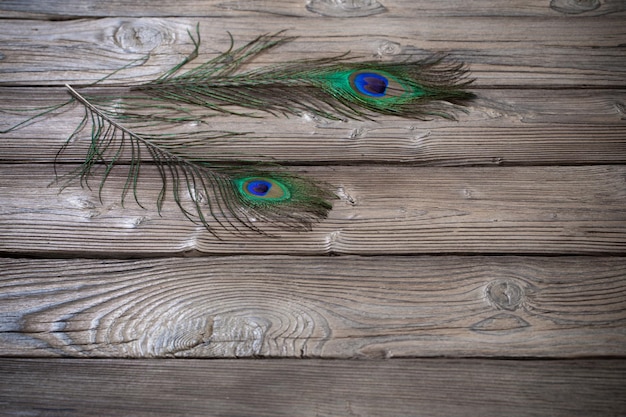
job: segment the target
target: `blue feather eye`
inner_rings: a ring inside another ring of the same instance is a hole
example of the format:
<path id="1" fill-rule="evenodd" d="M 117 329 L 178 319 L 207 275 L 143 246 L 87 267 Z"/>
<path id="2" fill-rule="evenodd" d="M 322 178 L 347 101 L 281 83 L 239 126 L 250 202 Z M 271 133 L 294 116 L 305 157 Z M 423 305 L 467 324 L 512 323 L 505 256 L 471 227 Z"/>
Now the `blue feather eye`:
<path id="1" fill-rule="evenodd" d="M 275 179 L 264 177 L 246 177 L 235 180 L 235 181 L 240 192 L 247 200 L 260 202 L 263 201 L 279 202 L 289 200 L 291 193 L 287 185 Z"/>
<path id="2" fill-rule="evenodd" d="M 246 186 L 247 191 L 256 196 L 262 197 L 266 196 L 272 187 L 271 183 L 265 180 L 252 180 L 247 183 Z"/>
<path id="3" fill-rule="evenodd" d="M 371 72 L 355 72 L 350 78 L 351 83 L 358 92 L 367 96 L 374 97 L 385 97 L 387 88 L 389 85 L 389 80 L 385 77 L 379 74 Z"/>

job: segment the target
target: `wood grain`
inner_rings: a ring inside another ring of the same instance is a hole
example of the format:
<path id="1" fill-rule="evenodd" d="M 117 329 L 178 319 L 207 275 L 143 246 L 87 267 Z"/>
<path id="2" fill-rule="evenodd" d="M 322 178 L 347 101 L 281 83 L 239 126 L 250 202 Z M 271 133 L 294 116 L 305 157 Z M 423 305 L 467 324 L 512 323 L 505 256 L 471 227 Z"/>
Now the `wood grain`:
<path id="1" fill-rule="evenodd" d="M 243 136 L 207 140 L 205 147 L 195 147 L 194 153 L 208 160 L 223 159 L 251 159 L 294 164 L 405 163 L 434 166 L 491 165 L 569 165 L 622 163 L 626 161 L 626 90 L 503 90 L 488 89 L 477 91 L 479 97 L 471 103 L 466 114 L 459 113 L 459 122 L 442 120 L 420 121 L 383 117 L 374 122 L 330 122 L 303 117 L 258 119 L 235 117 L 222 117 L 212 120 L 209 128 L 216 131 L 249 132 Z M 74 107 L 2 136 L 0 152 L 3 162 L 39 163 L 52 162 L 57 152 L 81 120 L 84 111 L 79 107 Z M 24 110 L 62 103 L 68 96 L 61 88 L 0 88 L 3 108 Z M 83 160 L 90 142 L 87 132 L 62 154 L 60 161 L 77 162 Z M 35 113 L 14 112 L 1 114 L 0 130 L 16 125 Z M 190 124 L 183 127 L 187 133 L 195 127 Z"/>
<path id="2" fill-rule="evenodd" d="M 623 360 L 533 361 L 404 360 L 388 361 L 200 361 L 196 360 L 142 361 L 102 361 L 2 359 L 0 363 L 0 396 L 6 416 L 43 415 L 83 416 L 88 415 L 111 416 L 251 416 L 408 416 L 433 417 L 469 416 L 500 417 L 504 413 L 508 416 L 619 417 L 626 408 L 626 365 Z"/>
<path id="3" fill-rule="evenodd" d="M 191 17 L 206 16 L 229 18 L 234 16 L 251 15 L 264 18 L 269 15 L 307 17 L 312 18 L 321 16 L 348 17 L 375 14 L 367 11 L 382 12 L 384 17 L 395 17 L 408 15 L 433 17 L 446 16 L 487 16 L 512 17 L 535 16 L 549 17 L 562 16 L 603 16 L 611 14 L 623 14 L 626 9 L 623 1 L 617 0 L 600 1 L 596 0 L 575 1 L 565 0 L 552 0 L 548 2 L 540 0 L 518 0 L 504 1 L 482 0 L 469 2 L 461 0 L 451 0 L 444 2 L 436 2 L 420 0 L 396 0 L 392 1 L 358 0 L 347 2 L 328 0 L 313 0 L 307 1 L 281 0 L 263 1 L 247 0 L 243 1 L 227 0 L 192 0 L 180 1 L 175 4 L 164 0 L 153 0 L 148 3 L 129 0 L 119 0 L 103 2 L 94 0 L 39 1 L 35 0 L 4 0 L 0 5 L 0 14 L 5 17 L 22 18 L 59 19 L 59 17 L 86 17 L 123 16 L 150 17 L 187 16 Z"/>
<path id="4" fill-rule="evenodd" d="M 240 254 L 360 254 L 365 255 L 439 253 L 527 253 L 555 254 L 624 253 L 626 242 L 626 168 L 619 166 L 485 168 L 456 168 L 334 167 L 300 169 L 301 174 L 334 184 L 339 196 L 328 219 L 315 226 L 313 231 L 300 233 L 280 230 L 270 225 L 260 225 L 270 236 L 247 233 L 242 236 L 217 230 L 223 240 L 218 240 L 199 225 L 195 225 L 183 216 L 171 199 L 167 200 L 159 217 L 154 204 L 162 183 L 157 172 L 146 167 L 142 171 L 139 199 L 147 208 L 143 209 L 130 201 L 120 206 L 120 192 L 125 181 L 125 173 L 115 170 L 110 176 L 99 203 L 97 191 L 71 186 L 60 193 L 57 186 L 48 187 L 53 176 L 51 166 L 1 165 L 0 191 L 3 201 L 0 217 L 0 250 L 6 254 L 34 254 L 50 256 L 54 254 L 101 256 L 155 256 L 159 254 L 227 253 Z"/>
<path id="5" fill-rule="evenodd" d="M 339 196 L 329 217 L 305 234 L 265 228 L 272 236 L 221 233 L 222 241 L 185 219 L 168 198 L 160 217 L 152 204 L 160 188 L 157 172 L 146 165 L 141 174 L 141 208 L 128 200 L 123 208 L 118 197 L 126 176 L 122 166 L 113 172 L 99 201 L 96 182 L 92 190 L 73 185 L 61 192 L 52 182 L 54 155 L 81 117 L 78 108 L 0 137 L 0 414 L 14 416 L 433 416 L 581 416 L 623 416 L 626 411 L 626 74 L 624 59 L 626 2 L 619 0 L 440 1 L 408 0 L 303 0 L 69 1 L 0 0 L 0 109 L 0 131 L 25 117 L 20 108 L 54 103 L 66 97 L 62 85 L 91 83 L 135 60 L 149 59 L 116 74 L 104 84 L 146 81 L 174 66 L 194 48 L 188 34 L 199 22 L 203 45 L 198 63 L 228 48 L 230 30 L 239 46 L 263 33 L 284 29 L 300 38 L 256 59 L 252 66 L 350 52 L 367 60 L 389 60 L 441 51 L 470 65 L 477 97 L 458 122 L 439 120 L 421 122 L 384 118 L 373 122 L 326 122 L 305 117 L 252 119 L 218 118 L 211 128 L 251 132 L 248 136 L 211 141 L 203 151 L 208 158 L 264 158 L 285 163 L 295 171 L 330 183 Z M 73 144 L 57 166 L 63 173 L 83 159 L 85 140 Z"/>
<path id="6" fill-rule="evenodd" d="M 0 69 L 3 84 L 46 85 L 93 82 L 150 53 L 149 61 L 120 73 L 115 78 L 125 80 L 150 79 L 172 67 L 193 49 L 188 33 L 199 22 L 203 45 L 199 63 L 230 45 L 227 30 L 242 44 L 261 34 L 289 28 L 289 35 L 301 36 L 298 40 L 258 59 L 257 63 L 321 57 L 352 51 L 355 55 L 376 59 L 402 58 L 405 54 L 423 55 L 434 52 L 445 52 L 470 65 L 478 87 L 556 87 L 601 86 L 624 87 L 625 73 L 622 46 L 626 40 L 623 17 L 577 18 L 575 22 L 560 18 L 550 19 L 529 17 L 517 19 L 490 17 L 443 17 L 435 19 L 412 15 L 389 18 L 382 27 L 378 16 L 361 18 L 349 33 L 333 19 L 307 19 L 269 15 L 260 20 L 255 16 L 228 19 L 228 23 L 212 18 L 185 19 L 179 18 L 109 18 L 97 20 L 35 21 L 5 20 L 0 28 L 0 40 L 3 45 Z"/>
<path id="7" fill-rule="evenodd" d="M 340 199 L 336 200 L 328 219 L 315 226 L 312 232 L 299 233 L 279 230 L 269 225 L 263 229 L 272 237 L 253 234 L 239 235 L 218 231 L 223 240 L 218 240 L 199 225 L 195 225 L 183 216 L 170 198 L 165 203 L 160 217 L 154 205 L 162 183 L 156 171 L 144 166 L 141 174 L 139 199 L 148 208 L 142 209 L 131 201 L 120 206 L 120 193 L 126 178 L 123 170 L 112 171 L 99 203 L 97 191 L 71 186 L 60 193 L 57 186 L 48 187 L 53 177 L 52 166 L 2 165 L 0 169 L 0 194 L 3 200 L 0 215 L 1 252 L 15 254 L 107 256 L 148 256 L 201 253 L 226 254 L 358 254 L 365 255 L 443 253 L 528 253 L 555 254 L 624 253 L 626 245 L 626 168 L 622 166 L 457 168 L 417 167 L 309 167 L 296 172 L 333 184 Z"/>
<path id="8" fill-rule="evenodd" d="M 5 259 L 0 262 L 0 356 L 64 356 L 87 357 L 320 358 L 479 357 L 607 357 L 626 356 L 626 258 L 590 257 L 373 257 L 319 257 L 267 256 L 140 260 L 49 260 Z"/>

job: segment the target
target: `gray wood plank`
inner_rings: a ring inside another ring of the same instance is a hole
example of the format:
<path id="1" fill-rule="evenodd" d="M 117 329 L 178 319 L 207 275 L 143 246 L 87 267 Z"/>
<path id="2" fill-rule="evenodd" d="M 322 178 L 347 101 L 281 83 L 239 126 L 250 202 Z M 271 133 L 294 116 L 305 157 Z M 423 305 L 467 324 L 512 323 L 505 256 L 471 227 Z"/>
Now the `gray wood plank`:
<path id="1" fill-rule="evenodd" d="M 246 233 L 239 235 L 216 229 L 222 240 L 218 240 L 200 225 L 195 225 L 185 218 L 168 195 L 159 217 L 155 203 L 162 184 L 157 171 L 147 166 L 142 167 L 138 197 L 145 209 L 134 204 L 131 197 L 121 206 L 120 197 L 127 175 L 122 168 L 112 171 L 102 193 L 102 203 L 98 200 L 97 181 L 93 182 L 94 190 L 72 185 L 59 192 L 59 186 L 49 186 L 54 174 L 51 165 L 0 165 L 2 206 L 0 213 L 0 251 L 6 254 L 125 257 L 204 253 L 221 254 L 359 254 L 364 255 L 464 253 L 578 254 L 604 253 L 624 254 L 626 243 L 626 166 L 538 167 L 393 167 L 383 166 L 294 168 L 295 172 L 329 183 L 339 196 L 328 218 L 315 226 L 311 232 L 284 231 L 271 225 L 259 224 L 269 236 Z"/>
<path id="2" fill-rule="evenodd" d="M 385 16 L 403 16 L 409 14 L 416 16 L 512 16 L 516 17 L 529 16 L 593 16 L 623 13 L 626 9 L 624 2 L 619 0 L 598 1 L 594 0 L 580 1 L 554 0 L 549 2 L 538 0 L 493 1 L 487 0 L 472 1 L 454 0 L 443 2 L 436 2 L 420 0 L 355 0 L 349 1 L 317 0 L 301 1 L 295 0 L 247 1 L 221 0 L 189 0 L 173 3 L 162 0 L 153 0 L 147 3 L 134 0 L 97 1 L 73 0 L 56 1 L 24 0 L 4 0 L 0 5 L 0 16 L 16 18 L 28 18 L 32 17 L 53 19 L 73 17 L 134 16 L 138 17 L 159 16 L 197 16 L 230 17 L 245 15 L 255 15 L 262 17 L 270 15 L 308 17 L 317 15 L 333 17 L 357 17 L 381 14 Z"/>
<path id="3" fill-rule="evenodd" d="M 151 203 L 160 188 L 155 170 L 143 170 L 141 198 L 148 208 L 118 204 L 126 173 L 115 170 L 99 202 L 96 190 L 50 187 L 53 154 L 73 127 L 76 111 L 0 138 L 0 357 L 0 415 L 351 416 L 620 416 L 626 414 L 626 259 L 625 76 L 623 47 L 626 41 L 624 0 L 449 1 L 219 0 L 174 2 L 7 1 L 0 2 L 0 107 L 16 108 L 15 103 L 40 103 L 61 97 L 60 89 L 15 88 L 90 82 L 150 53 L 148 63 L 122 71 L 107 83 L 147 80 L 172 66 L 193 48 L 186 32 L 200 22 L 203 40 L 201 61 L 227 48 L 229 30 L 240 45 L 262 33 L 285 29 L 300 39 L 258 59 L 254 65 L 351 51 L 369 59 L 390 59 L 442 50 L 471 65 L 479 97 L 459 122 L 413 122 L 383 118 L 377 123 L 326 123 L 299 118 L 246 121 L 225 118 L 224 125 L 256 132 L 253 136 L 213 142 L 207 152 L 239 157 L 260 155 L 297 165 L 329 165 L 292 168 L 332 184 L 339 197 L 329 218 L 303 234 L 267 228 L 274 236 L 224 234 L 221 241 L 185 220 L 169 200 L 159 218 Z M 62 171 L 81 158 L 81 148 L 73 147 L 63 160 Z M 22 116 L 1 114 L 0 128 Z M 62 21 L 67 17 L 106 17 L 110 18 Z M 161 358 L 157 360 L 125 360 L 119 358 Z"/>
<path id="4" fill-rule="evenodd" d="M 290 256 L 228 257 L 187 259 L 111 260 L 64 260 L 0 259 L 0 356 L 144 357 L 249 358 L 261 357 L 298 358 L 501 357 L 567 358 L 626 356 L 626 258 L 614 257 L 337 257 L 296 257 Z"/>
<path id="5" fill-rule="evenodd" d="M 187 33 L 199 22 L 203 43 L 200 62 L 229 46 L 228 30 L 232 33 L 239 44 L 253 39 L 260 34 L 289 28 L 288 34 L 301 37 L 256 61 L 261 63 L 327 56 L 352 51 L 355 55 L 373 59 L 401 58 L 407 54 L 448 53 L 469 65 L 480 87 L 507 86 L 561 87 L 602 86 L 624 87 L 625 73 L 622 46 L 626 40 L 626 33 L 622 17 L 578 18 L 574 21 L 559 17 L 548 20 L 541 18 L 444 17 L 436 19 L 409 14 L 393 18 L 366 17 L 358 20 L 359 25 L 338 25 L 335 19 L 264 16 L 262 20 L 255 16 L 228 19 L 134 18 L 110 18 L 97 20 L 37 21 L 5 20 L 0 28 L 0 41 L 3 45 L 0 69 L 3 84 L 49 85 L 92 82 L 149 53 L 150 61 L 118 74 L 118 79 L 148 79 L 172 67 L 194 48 Z"/>
<path id="6" fill-rule="evenodd" d="M 434 166 L 469 165 L 567 165 L 621 163 L 626 162 L 626 129 L 625 116 L 626 90 L 551 90 L 529 89 L 515 90 L 487 89 L 477 91 L 478 97 L 469 105 L 467 114 L 459 113 L 457 122 L 445 120 L 420 121 L 380 116 L 376 121 L 331 122 L 303 117 L 278 118 L 268 117 L 263 118 L 221 117 L 210 120 L 210 129 L 217 131 L 249 132 L 245 135 L 208 140 L 204 146 L 194 148 L 194 155 L 203 155 L 207 160 L 224 159 L 251 159 L 294 164 L 303 163 L 346 164 L 358 162 L 397 163 Z M 77 106 L 0 136 L 0 162 L 40 163 L 52 162 L 57 152 L 79 123 L 84 113 L 82 107 Z M 60 104 L 68 98 L 63 88 L 0 88 L 1 107 L 14 111 L 1 113 L 0 130 L 16 125 L 37 112 L 24 110 Z M 83 158 L 90 143 L 89 132 L 85 132 L 62 155 L 60 161 L 75 162 Z M 184 130 L 188 133 L 194 126 L 185 123 Z M 207 129 L 201 125 L 194 129 Z"/>
<path id="7" fill-rule="evenodd" d="M 531 361 L 407 360 L 377 361 L 244 361 L 237 360 L 209 361 L 188 360 L 152 361 L 105 360 L 95 361 L 1 359 L 0 399 L 5 416 L 122 416 L 273 416 L 410 416 L 431 417 L 474 416 L 493 417 L 508 416 L 619 417 L 626 411 L 626 364 L 624 360 Z"/>

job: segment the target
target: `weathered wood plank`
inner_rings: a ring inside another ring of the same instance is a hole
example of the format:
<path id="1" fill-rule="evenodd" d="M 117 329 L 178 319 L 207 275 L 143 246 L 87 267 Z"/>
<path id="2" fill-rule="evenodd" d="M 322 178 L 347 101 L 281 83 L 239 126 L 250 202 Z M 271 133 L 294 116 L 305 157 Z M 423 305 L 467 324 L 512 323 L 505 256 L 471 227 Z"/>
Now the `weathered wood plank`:
<path id="1" fill-rule="evenodd" d="M 626 362 L 622 360 L 534 361 L 403 360 L 383 361 L 242 361 L 234 360 L 212 361 L 185 360 L 153 361 L 105 360 L 97 361 L 2 359 L 0 363 L 0 392 L 4 415 L 121 416 L 251 416 L 412 416 L 431 417 L 472 416 L 495 417 L 508 416 L 621 417 L 626 407 Z"/>
<path id="2" fill-rule="evenodd" d="M 479 96 L 468 108 L 468 114 L 460 114 L 458 123 L 444 120 L 420 121 L 383 117 L 374 122 L 326 122 L 304 117 L 258 119 L 235 117 L 221 117 L 211 121 L 210 129 L 250 133 L 245 135 L 207 141 L 206 148 L 196 148 L 194 155 L 204 154 L 207 160 L 219 158 L 262 159 L 287 163 L 345 163 L 364 162 L 407 163 L 432 166 L 469 165 L 531 165 L 606 164 L 626 162 L 626 90 L 514 90 L 486 89 L 477 92 Z M 48 117 L 26 127 L 0 136 L 0 160 L 33 163 L 50 162 L 81 120 L 84 109 L 75 107 L 53 117 Z M 68 98 L 64 90 L 53 88 L 0 88 L 3 108 L 15 110 L 49 106 L 60 103 Z M 77 161 L 83 158 L 90 143 L 87 133 L 83 133 L 84 140 L 75 142 L 62 156 L 61 161 Z M 0 129 L 6 129 L 25 120 L 31 113 L 15 112 L 2 114 Z M 185 126 L 186 132 L 194 128 L 190 125 Z"/>
<path id="3" fill-rule="evenodd" d="M 276 232 L 276 237 L 225 235 L 222 242 L 186 220 L 169 201 L 159 217 L 151 203 L 159 189 L 155 171 L 143 170 L 141 198 L 149 210 L 118 204 L 125 173 L 116 170 L 99 203 L 96 190 L 45 188 L 52 178 L 51 157 L 73 127 L 76 111 L 0 139 L 0 299 L 0 355 L 99 357 L 117 360 L 0 359 L 0 415 L 311 415 L 441 416 L 480 415 L 622 416 L 626 409 L 626 360 L 626 339 L 626 194 L 625 135 L 624 1 L 516 0 L 510 2 L 379 0 L 387 8 L 353 9 L 354 2 L 320 0 L 143 2 L 5 1 L 0 4 L 2 18 L 111 17 L 98 20 L 43 22 L 3 19 L 0 28 L 0 85 L 53 85 L 90 82 L 149 53 L 147 64 L 127 69 L 109 82 L 147 80 L 176 63 L 193 48 L 186 33 L 200 21 L 203 40 L 201 61 L 226 48 L 230 30 L 240 44 L 262 33 L 284 28 L 301 39 L 259 59 L 258 64 L 351 51 L 376 60 L 441 50 L 471 65 L 479 98 L 459 123 L 440 121 L 414 123 L 383 118 L 380 123 L 316 123 L 299 118 L 256 121 L 225 119 L 223 123 L 255 134 L 211 144 L 216 153 L 268 157 L 294 164 L 363 164 L 356 167 L 293 168 L 334 184 L 340 197 L 330 217 L 308 234 Z M 32 100 L 26 94 L 58 90 L 10 88 L 0 90 L 1 107 Z M 253 358 L 261 356 L 283 360 L 127 361 L 119 357 Z M 97 257 L 157 257 L 143 260 L 31 259 L 35 256 L 72 258 L 81 255 Z M 364 12 L 371 17 L 338 20 L 319 16 Z M 610 254 L 619 256 L 530 257 L 534 254 Z M 296 254 L 357 254 L 381 256 L 300 257 Z M 437 168 L 371 166 L 379 163 L 441 166 Z M 208 254 L 261 254 L 265 256 L 181 257 Z M 72 148 L 64 163 L 80 158 L 79 148 Z M 450 256 L 454 254 L 515 254 L 519 256 Z M 445 256 L 393 257 L 388 254 L 436 254 Z M 595 360 L 527 360 L 582 357 Z M 472 164 L 517 166 L 467 167 Z M 2 124 L 16 119 L 2 115 Z"/>
<path id="4" fill-rule="evenodd" d="M 377 59 L 410 53 L 446 52 L 468 63 L 477 79 L 476 86 L 605 86 L 624 87 L 626 69 L 623 64 L 623 45 L 626 41 L 626 30 L 621 17 L 583 18 L 571 19 L 468 17 L 430 18 L 409 14 L 380 21 L 377 16 L 358 19 L 358 25 L 338 25 L 335 19 L 307 19 L 270 15 L 260 19 L 256 16 L 229 19 L 131 18 L 112 18 L 85 21 L 79 20 L 53 22 L 5 20 L 0 28 L 0 41 L 3 45 L 0 69 L 3 84 L 37 84 L 48 85 L 94 81 L 148 53 L 152 56 L 148 62 L 117 75 L 122 79 L 147 79 L 170 68 L 193 49 L 187 31 L 193 29 L 198 21 L 204 43 L 200 60 L 227 48 L 229 41 L 227 31 L 231 32 L 240 43 L 253 39 L 260 34 L 285 29 L 301 38 L 257 60 L 263 62 L 321 57 L 351 51 L 358 55 Z"/>
<path id="5" fill-rule="evenodd" d="M 392 2 L 384 0 L 354 0 L 349 2 L 328 0 L 316 0 L 302 1 L 296 0 L 248 1 L 222 0 L 187 0 L 174 3 L 163 0 L 149 1 L 149 7 L 146 3 L 133 0 L 98 1 L 72 0 L 55 1 L 25 0 L 4 0 L 0 5 L 0 15 L 13 18 L 30 17 L 58 19 L 60 17 L 82 17 L 127 16 L 146 17 L 191 16 L 231 17 L 251 14 L 264 17 L 269 15 L 286 16 L 311 17 L 313 13 L 324 16 L 339 17 L 355 17 L 379 14 L 396 17 L 409 15 L 433 17 L 440 16 L 510 16 L 514 17 L 529 16 L 593 16 L 622 13 L 626 10 L 626 4 L 621 0 L 597 1 L 593 0 L 583 1 L 553 0 L 549 2 L 541 0 L 526 0 L 504 1 L 481 0 L 469 2 L 461 0 L 438 2 L 419 0 L 396 0 Z"/>
<path id="6" fill-rule="evenodd" d="M 56 260 L 0 259 L 0 356 L 147 357 L 200 357 L 204 358 L 255 357 L 309 358 L 488 357 L 542 357 L 546 358 L 626 356 L 626 259 L 617 257 L 364 257 L 292 257 L 269 256 L 139 260 Z"/>
<path id="7" fill-rule="evenodd" d="M 102 195 L 103 204 L 98 203 L 97 182 L 93 191 L 72 185 L 59 194 L 58 187 L 47 187 L 53 177 L 52 166 L 0 165 L 2 206 L 0 213 L 0 250 L 5 253 L 51 255 L 141 256 L 163 254 L 217 253 L 300 254 L 349 254 L 488 253 L 536 253 L 549 254 L 624 253 L 626 246 L 626 172 L 625 166 L 448 168 L 366 166 L 362 167 L 312 167 L 298 171 L 336 186 L 340 199 L 336 201 L 328 219 L 315 226 L 312 232 L 301 233 L 277 230 L 269 225 L 264 229 L 273 236 L 220 234 L 223 240 L 217 240 L 202 227 L 187 220 L 171 200 L 166 201 L 160 218 L 153 204 L 161 188 L 158 173 L 146 166 L 142 168 L 139 199 L 148 209 L 143 209 L 128 200 L 124 209 L 120 204 L 120 194 L 126 179 L 121 169 L 112 172 Z"/>

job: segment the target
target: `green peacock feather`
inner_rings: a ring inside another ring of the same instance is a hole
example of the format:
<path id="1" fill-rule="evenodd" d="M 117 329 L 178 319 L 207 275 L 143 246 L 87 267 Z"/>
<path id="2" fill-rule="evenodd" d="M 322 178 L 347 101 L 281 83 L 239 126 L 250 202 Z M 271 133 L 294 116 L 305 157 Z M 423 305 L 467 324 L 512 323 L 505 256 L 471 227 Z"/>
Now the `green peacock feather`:
<path id="1" fill-rule="evenodd" d="M 138 204 L 139 172 L 148 158 L 156 168 L 163 184 L 157 199 L 159 213 L 167 195 L 171 195 L 186 217 L 201 224 L 218 237 L 218 228 L 240 233 L 246 230 L 262 232 L 265 223 L 301 230 L 326 217 L 331 207 L 329 200 L 334 197 L 328 186 L 287 172 L 277 166 L 266 166 L 239 160 L 217 163 L 220 155 L 211 155 L 211 162 L 196 155 L 197 145 L 206 145 L 211 139 L 230 136 L 237 133 L 200 130 L 190 133 L 162 133 L 168 129 L 189 122 L 203 125 L 207 118 L 222 114 L 260 117 L 260 113 L 283 115 L 309 113 L 328 119 L 369 119 L 381 114 L 420 119 L 436 116 L 453 119 L 456 109 L 474 95 L 464 90 L 470 83 L 465 66 L 439 57 L 398 62 L 358 62 L 347 54 L 319 59 L 295 61 L 246 70 L 241 69 L 260 54 L 294 39 L 279 33 L 261 36 L 236 49 L 232 37 L 229 49 L 195 68 L 185 70 L 186 65 L 198 56 L 200 37 L 190 36 L 196 47 L 187 58 L 155 80 L 135 85 L 75 88 L 66 86 L 71 97 L 68 102 L 44 110 L 40 115 L 52 112 L 68 104 L 80 103 L 85 111 L 83 119 L 57 155 L 57 159 L 82 132 L 90 131 L 91 141 L 85 160 L 79 167 L 61 178 L 65 186 L 76 179 L 88 187 L 90 179 L 99 175 L 99 192 L 115 166 L 127 166 L 127 178 L 122 190 L 122 203 L 131 192 Z"/>
<path id="2" fill-rule="evenodd" d="M 329 119 L 371 119 L 380 114 L 416 119 L 428 119 L 434 116 L 453 119 L 464 103 L 475 95 L 465 89 L 472 83 L 465 65 L 447 59 L 440 55 L 418 60 L 359 62 L 347 54 L 317 59 L 309 59 L 283 63 L 247 70 L 241 69 L 259 55 L 295 39 L 279 33 L 263 35 L 238 48 L 234 48 L 233 39 L 228 50 L 194 68 L 184 71 L 185 66 L 197 57 L 200 44 L 199 32 L 196 39 L 190 34 L 195 46 L 192 53 L 179 64 L 155 80 L 132 86 L 125 94 L 112 97 L 85 94 L 86 99 L 105 107 L 115 99 L 124 101 L 124 107 L 117 109 L 124 112 L 127 118 L 134 117 L 145 120 L 149 109 L 153 121 L 172 122 L 203 119 L 220 114 L 229 114 L 259 117 L 259 112 L 288 115 L 307 113 Z"/>
<path id="3" fill-rule="evenodd" d="M 167 194 L 172 195 L 175 202 L 187 218 L 204 226 L 219 239 L 218 228 L 234 232 L 243 232 L 247 230 L 264 233 L 263 224 L 268 223 L 296 230 L 309 230 L 312 223 L 324 218 L 332 207 L 328 200 L 334 197 L 327 187 L 306 178 L 284 171 L 280 167 L 237 161 L 237 166 L 209 163 L 193 155 L 195 143 L 201 143 L 207 140 L 206 132 L 195 132 L 190 134 L 140 133 L 127 126 L 125 119 L 100 108 L 89 101 L 68 84 L 67 88 L 72 98 L 83 105 L 85 112 L 81 122 L 57 155 L 61 155 L 73 139 L 86 129 L 91 131 L 91 143 L 84 162 L 76 169 L 62 177 L 65 187 L 79 178 L 81 184 L 88 186 L 90 178 L 96 175 L 95 169 L 101 168 L 99 187 L 100 193 L 113 168 L 118 165 L 127 166 L 127 178 L 122 190 L 122 204 L 130 192 L 141 206 L 138 198 L 139 174 L 147 157 L 157 169 L 163 184 L 157 199 L 157 207 L 160 213 Z M 234 135 L 229 132 L 214 132 L 210 138 L 215 138 Z"/>
<path id="4" fill-rule="evenodd" d="M 411 59 L 398 62 L 357 62 L 347 54 L 325 58 L 282 63 L 245 71 L 240 68 L 261 53 L 294 39 L 280 33 L 260 36 L 242 47 L 234 49 L 231 36 L 231 46 L 227 51 L 193 69 L 182 73 L 182 68 L 197 56 L 200 41 L 194 39 L 195 49 L 186 60 L 156 80 L 133 87 L 133 91 L 142 92 L 164 102 L 197 107 L 220 113 L 241 114 L 237 107 L 275 114 L 298 114 L 306 112 L 329 119 L 368 119 L 378 114 L 393 115 L 407 118 L 422 119 L 437 116 L 453 119 L 455 110 L 474 95 L 465 89 L 473 81 L 467 78 L 467 70 L 463 64 L 452 62 L 439 55 L 419 60 Z"/>

